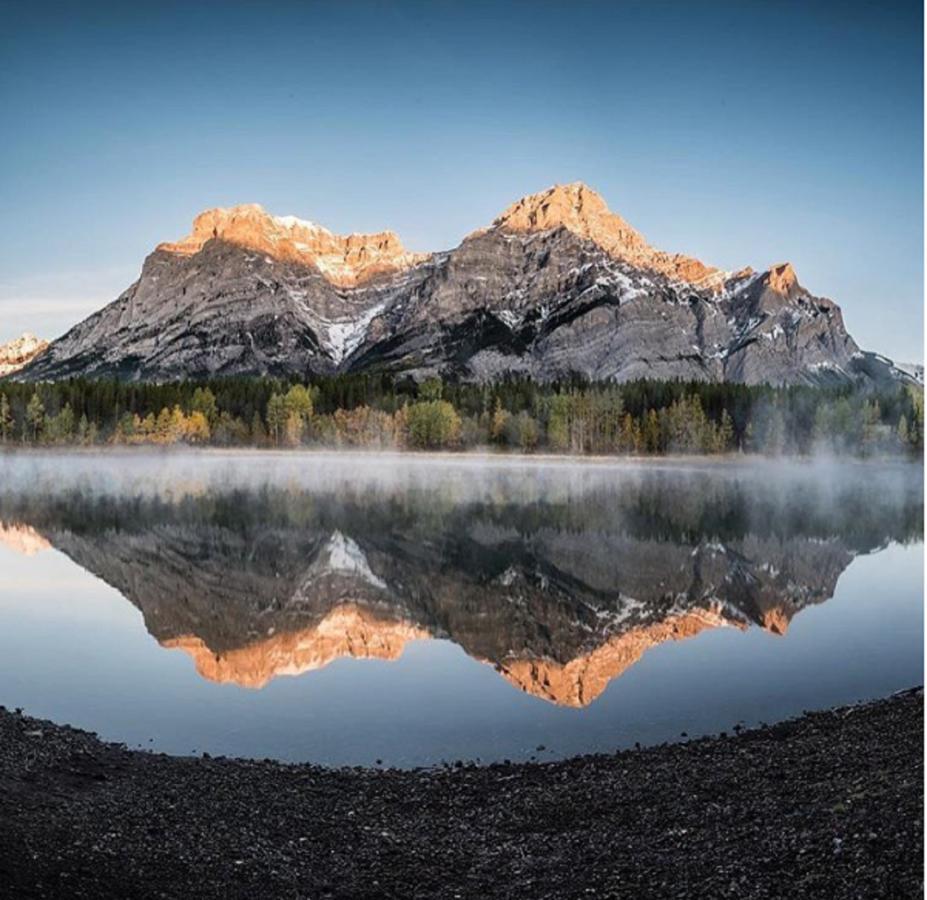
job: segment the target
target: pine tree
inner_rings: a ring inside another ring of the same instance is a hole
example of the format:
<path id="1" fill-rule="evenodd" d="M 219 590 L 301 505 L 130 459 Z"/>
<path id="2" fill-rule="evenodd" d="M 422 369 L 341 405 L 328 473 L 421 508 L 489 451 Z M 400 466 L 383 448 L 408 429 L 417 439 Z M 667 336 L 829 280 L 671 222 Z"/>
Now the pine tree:
<path id="1" fill-rule="evenodd" d="M 734 431 L 732 419 L 726 408 L 722 412 L 721 419 L 717 434 L 717 444 L 719 452 L 726 453 L 733 449 L 734 445 Z"/>
<path id="2" fill-rule="evenodd" d="M 26 420 L 32 428 L 33 440 L 38 441 L 39 434 L 43 427 L 45 422 L 45 407 L 38 392 L 34 392 L 28 403 L 26 410 Z"/>
<path id="3" fill-rule="evenodd" d="M 423 400 L 428 401 L 441 400 L 443 393 L 443 383 L 441 379 L 437 377 L 433 377 L 425 380 L 419 385 L 418 390 L 419 397 Z"/>
<path id="4" fill-rule="evenodd" d="M 190 406 L 191 412 L 199 412 L 203 414 L 209 425 L 213 425 L 218 415 L 218 408 L 216 398 L 211 389 L 208 387 L 198 387 L 194 390 Z"/>
<path id="5" fill-rule="evenodd" d="M 13 421 L 10 404 L 8 399 L 6 393 L 0 393 L 0 440 L 6 442 L 12 433 Z"/>

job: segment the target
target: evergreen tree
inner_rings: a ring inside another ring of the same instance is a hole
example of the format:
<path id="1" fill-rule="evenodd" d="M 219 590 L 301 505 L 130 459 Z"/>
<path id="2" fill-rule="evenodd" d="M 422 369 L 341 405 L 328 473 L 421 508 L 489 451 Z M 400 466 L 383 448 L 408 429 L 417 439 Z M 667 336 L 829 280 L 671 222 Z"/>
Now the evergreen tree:
<path id="1" fill-rule="evenodd" d="M 32 438 L 38 442 L 39 434 L 43 427 L 45 422 L 45 406 L 37 391 L 32 394 L 26 409 L 26 421 L 32 429 Z"/>
<path id="2" fill-rule="evenodd" d="M 732 419 L 726 408 L 722 412 L 717 434 L 717 448 L 719 452 L 726 453 L 734 449 L 734 431 Z"/>
<path id="3" fill-rule="evenodd" d="M 212 390 L 208 387 L 197 387 L 193 392 L 190 406 L 191 412 L 198 412 L 202 414 L 210 425 L 214 424 L 218 415 L 218 408 L 216 398 Z"/>
<path id="4" fill-rule="evenodd" d="M 9 401 L 5 393 L 0 392 L 0 440 L 6 442 L 11 435 L 14 422 Z"/>
<path id="5" fill-rule="evenodd" d="M 443 383 L 441 379 L 437 377 L 425 379 L 419 386 L 418 393 L 420 398 L 425 401 L 433 401 L 442 399 L 443 391 Z"/>

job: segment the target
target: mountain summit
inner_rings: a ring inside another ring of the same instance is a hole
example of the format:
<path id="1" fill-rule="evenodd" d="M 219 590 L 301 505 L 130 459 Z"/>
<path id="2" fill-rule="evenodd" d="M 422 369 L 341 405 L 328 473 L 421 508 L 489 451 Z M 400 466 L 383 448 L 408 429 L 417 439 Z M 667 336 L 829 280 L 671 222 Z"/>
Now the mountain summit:
<path id="1" fill-rule="evenodd" d="M 300 376 L 365 371 L 483 381 L 515 373 L 545 381 L 580 376 L 592 379 L 676 378 L 755 383 L 817 383 L 910 377 L 881 357 L 861 352 L 846 331 L 838 305 L 806 291 L 787 262 L 763 271 L 724 272 L 691 257 L 655 249 L 592 189 L 579 182 L 552 187 L 514 202 L 489 225 L 470 234 L 454 250 L 430 254 L 410 253 L 392 231 L 341 236 L 307 220 L 272 215 L 256 204 L 209 210 L 196 217 L 191 234 L 178 241 L 160 244 L 145 261 L 139 279 L 116 300 L 70 330 L 16 375 L 34 381 L 78 375 L 157 380 L 234 375 Z"/>
<path id="2" fill-rule="evenodd" d="M 25 332 L 18 338 L 0 345 L 0 377 L 13 373 L 23 368 L 45 350 L 49 346 L 48 341 L 40 339 L 30 332 Z"/>
<path id="3" fill-rule="evenodd" d="M 643 236 L 618 215 L 611 212 L 599 194 L 581 182 L 565 185 L 557 185 L 537 194 L 528 196 L 516 202 L 494 221 L 493 227 L 514 233 L 541 232 L 562 227 L 582 238 L 592 241 L 615 259 L 639 268 L 654 271 L 668 277 L 693 284 L 700 284 L 719 271 L 693 258 L 678 254 L 669 254 L 650 247 Z"/>
<path id="4" fill-rule="evenodd" d="M 259 204 L 246 204 L 227 209 L 219 208 L 206 211 L 195 217 L 192 233 L 178 242 L 160 244 L 157 250 L 187 256 L 198 254 L 209 240 L 216 240 L 267 254 L 276 260 L 317 267 L 332 283 L 342 287 L 353 287 L 380 274 L 396 272 L 422 261 L 426 255 L 407 253 L 395 232 L 387 231 L 370 234 L 337 235 L 314 223 L 293 216 L 277 217 L 267 214 Z"/>

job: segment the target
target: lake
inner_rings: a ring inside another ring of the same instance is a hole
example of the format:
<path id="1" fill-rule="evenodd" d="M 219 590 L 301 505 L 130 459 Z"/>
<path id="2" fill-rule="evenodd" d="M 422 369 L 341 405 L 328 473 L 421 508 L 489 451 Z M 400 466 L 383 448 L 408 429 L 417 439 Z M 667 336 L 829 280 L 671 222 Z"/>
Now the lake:
<path id="1" fill-rule="evenodd" d="M 238 452 L 140 453 L 16 453 L 0 456 L 0 703 L 138 747 L 183 754 L 233 755 L 341 765 L 428 765 L 459 760 L 544 759 L 670 741 L 776 720 L 813 709 L 878 697 L 923 681 L 923 473 L 917 464 L 840 462 L 603 462 L 492 457 Z"/>

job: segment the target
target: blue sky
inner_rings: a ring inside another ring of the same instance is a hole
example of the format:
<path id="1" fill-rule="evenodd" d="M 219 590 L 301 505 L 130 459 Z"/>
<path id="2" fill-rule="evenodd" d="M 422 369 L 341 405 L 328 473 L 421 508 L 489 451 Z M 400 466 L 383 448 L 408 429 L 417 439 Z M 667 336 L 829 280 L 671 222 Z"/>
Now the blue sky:
<path id="1" fill-rule="evenodd" d="M 197 211 L 213 206 L 257 201 L 274 213 L 308 217 L 336 231 L 394 229 L 412 250 L 447 249 L 519 197 L 559 182 L 586 181 L 657 246 L 729 268 L 791 260 L 807 288 L 841 302 L 848 326 L 860 345 L 909 362 L 923 359 L 923 25 L 919 3 L 725 2 L 193 3 L 23 3 L 1 0 L 0 111 L 5 126 L 0 148 L 0 342 L 27 328 L 51 338 L 111 299 L 133 280 L 154 244 L 184 235 Z"/>

